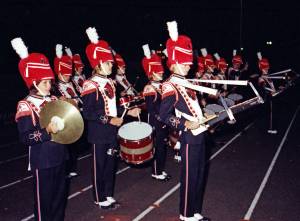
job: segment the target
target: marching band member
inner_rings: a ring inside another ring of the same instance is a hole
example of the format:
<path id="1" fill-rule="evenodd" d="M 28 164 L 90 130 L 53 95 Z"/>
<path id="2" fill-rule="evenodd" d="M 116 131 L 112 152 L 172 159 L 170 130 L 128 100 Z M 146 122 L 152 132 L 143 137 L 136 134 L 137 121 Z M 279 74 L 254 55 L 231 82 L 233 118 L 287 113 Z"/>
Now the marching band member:
<path id="1" fill-rule="evenodd" d="M 214 55 L 216 59 L 215 65 L 216 63 L 216 68 L 218 72 L 216 76 L 219 80 L 227 80 L 226 73 L 228 66 L 228 65 L 225 59 L 220 57 L 218 53 L 215 53 Z M 223 84 L 225 85 L 220 85 L 219 90 L 220 88 L 221 95 L 223 96 L 226 103 L 228 107 L 232 106 L 234 105 L 234 101 L 228 98 L 224 98 L 228 95 L 228 89 L 227 84 Z"/>
<path id="2" fill-rule="evenodd" d="M 117 69 L 117 73 L 115 77 L 116 82 L 124 89 L 121 92 L 121 96 L 130 95 L 135 96 L 137 93 L 130 83 L 129 82 L 126 77 L 125 70 L 126 72 L 126 64 L 124 60 L 121 56 L 121 55 L 115 53 L 114 55 L 116 63 Z"/>
<path id="3" fill-rule="evenodd" d="M 56 44 L 56 56 L 54 60 L 54 69 L 57 76 L 58 80 L 56 84 L 56 95 L 60 97 L 61 100 L 68 99 L 72 99 L 74 106 L 81 106 L 82 102 L 75 89 L 71 80 L 72 74 L 72 54 L 70 49 L 66 50 L 67 55 L 63 55 L 63 46 L 60 44 Z M 70 155 L 69 161 L 67 166 L 68 168 L 69 178 L 73 177 L 78 176 L 77 169 L 77 159 L 79 148 L 78 143 L 74 143 L 76 144 L 71 144 L 67 145 L 69 152 L 69 157 Z"/>
<path id="4" fill-rule="evenodd" d="M 259 70 L 261 71 L 261 74 L 258 80 L 259 85 L 264 87 L 266 91 L 272 94 L 274 94 L 276 91 L 275 85 L 274 84 L 272 80 L 273 79 L 268 79 L 268 74 L 270 66 L 269 62 L 267 58 L 263 58 L 260 51 L 259 53 L 258 51 L 257 56 L 259 60 L 258 63 Z"/>
<path id="5" fill-rule="evenodd" d="M 204 64 L 204 73 L 201 78 L 201 79 L 206 80 L 217 80 L 218 78 L 215 74 L 215 68 L 216 68 L 214 60 L 212 55 L 207 53 L 207 52 L 206 48 L 201 48 L 203 49 L 200 49 L 202 55 L 202 59 Z M 221 105 L 217 104 L 219 99 L 218 95 L 211 95 L 203 94 L 201 99 L 200 102 L 203 107 L 204 112 L 209 115 L 216 114 L 224 110 L 224 109 Z M 212 84 L 204 83 L 202 84 L 206 86 L 210 86 L 215 89 L 217 88 L 216 84 Z"/>
<path id="6" fill-rule="evenodd" d="M 165 166 L 167 149 L 166 146 L 166 141 L 168 137 L 168 129 L 166 126 L 161 120 L 159 116 L 159 112 L 161 100 L 161 82 L 163 77 L 164 70 L 161 61 L 161 59 L 155 52 L 151 57 L 149 47 L 148 45 L 143 45 L 143 48 L 145 56 L 142 62 L 144 70 L 150 82 L 144 87 L 143 94 L 145 98 L 146 106 L 148 113 L 148 123 L 154 128 L 155 138 L 155 143 L 154 147 L 155 149 L 154 153 L 155 153 L 152 166 L 152 178 L 162 181 L 166 181 L 170 179 L 170 177 L 165 171 Z M 150 57 L 150 59 L 147 58 Z"/>
<path id="7" fill-rule="evenodd" d="M 16 38 L 11 41 L 12 46 L 21 58 L 19 65 L 19 71 L 30 92 L 28 96 L 19 102 L 17 107 L 16 120 L 18 127 L 20 141 L 29 147 L 29 167 L 33 173 L 34 197 L 34 210 L 35 220 L 42 221 L 60 221 L 64 219 L 66 196 L 65 162 L 68 157 L 67 151 L 64 145 L 51 141 L 51 134 L 57 132 L 60 128 L 56 123 L 51 122 L 46 128 L 42 129 L 39 123 L 39 113 L 46 103 L 58 99 L 50 95 L 51 83 L 54 79 L 54 75 L 51 68 L 48 60 L 45 55 L 38 53 L 29 53 L 21 38 Z"/>
<path id="8" fill-rule="evenodd" d="M 187 75 L 193 62 L 193 57 L 192 44 L 189 37 L 182 35 L 178 36 L 177 27 L 177 22 L 167 22 L 170 38 L 166 44 L 171 71 L 175 73 L 166 81 L 162 84 L 162 99 L 160 109 L 160 117 L 166 124 L 175 129 L 182 130 L 181 141 L 181 146 L 182 168 L 180 182 L 180 220 L 195 221 L 199 220 L 206 221 L 210 219 L 201 216 L 202 198 L 202 192 L 204 184 L 205 154 L 205 134 L 206 128 L 200 127 L 199 120 L 203 119 L 202 111 L 199 105 L 195 92 L 184 87 L 180 86 L 175 83 L 178 78 L 182 79 Z M 175 110 L 176 116 L 172 115 Z"/>
<path id="9" fill-rule="evenodd" d="M 204 74 L 208 80 L 212 80 L 214 79 L 214 75 L 215 65 L 213 57 L 211 54 L 208 54 L 206 48 L 201 48 L 203 49 L 200 49 L 202 56 L 201 58 L 203 59 L 205 72 Z M 215 85 L 212 85 L 212 87 L 215 87 Z"/>
<path id="10" fill-rule="evenodd" d="M 74 65 L 74 74 L 72 78 L 72 81 L 75 86 L 78 93 L 81 94 L 83 89 L 83 83 L 86 79 L 86 78 L 83 72 L 84 65 L 79 54 L 76 54 L 72 56 L 72 53 L 70 53 L 71 51 L 68 53 L 71 54 L 73 63 Z"/>
<path id="11" fill-rule="evenodd" d="M 232 67 L 229 67 L 228 70 L 228 76 L 229 80 L 241 80 L 245 77 L 241 77 L 245 74 L 243 73 L 248 70 L 248 64 L 247 62 L 243 68 L 241 68 L 241 66 L 243 63 L 242 57 L 239 55 L 237 55 L 237 51 L 235 50 L 233 50 Z M 235 102 L 235 103 L 240 101 L 244 98 L 243 97 L 239 92 L 236 87 L 231 87 L 229 88 L 230 94 L 228 95 L 228 99 L 229 98 Z"/>
<path id="12" fill-rule="evenodd" d="M 118 205 L 113 197 L 116 164 L 115 153 L 118 148 L 117 139 L 117 129 L 122 123 L 124 119 L 117 117 L 117 112 L 115 87 L 112 79 L 108 78 L 112 71 L 113 56 L 107 42 L 99 39 L 97 32 L 95 28 L 89 27 L 86 32 L 91 42 L 86 48 L 86 54 L 93 70 L 94 68 L 92 77 L 84 82 L 83 91 L 81 95 L 83 102 L 83 115 L 88 122 L 88 142 L 93 145 L 93 186 L 95 202 L 101 208 L 105 209 L 112 208 L 116 208 Z M 140 113 L 140 109 L 136 108 L 129 110 L 127 114 L 135 117 Z"/>
<path id="13" fill-rule="evenodd" d="M 229 67 L 228 72 L 228 78 L 231 80 L 242 80 L 241 76 L 242 76 L 244 72 L 248 70 L 248 64 L 247 62 L 243 68 L 240 67 L 243 65 L 243 61 L 241 56 L 239 55 L 237 55 L 237 50 L 234 49 L 233 51 L 232 66 L 233 67 Z"/>
<path id="14" fill-rule="evenodd" d="M 181 162 L 180 149 L 181 145 L 180 144 L 180 136 L 182 132 L 171 128 L 169 126 L 169 140 L 168 142 L 170 147 L 174 149 L 175 152 L 174 159 L 177 163 Z M 164 70 L 165 72 L 169 72 L 170 74 L 167 75 L 168 77 L 173 74 L 170 69 L 171 64 L 170 63 L 168 57 L 167 49 L 166 48 L 163 50 L 164 58 Z"/>
<path id="15" fill-rule="evenodd" d="M 205 70 L 205 60 L 203 56 L 199 56 L 197 59 L 197 65 L 198 63 L 197 71 L 195 75 L 196 79 L 201 79 L 204 74 Z"/>
<path id="16" fill-rule="evenodd" d="M 82 102 L 75 89 L 71 80 L 73 68 L 72 67 L 72 55 L 70 50 L 67 50 L 69 54 L 67 55 L 63 55 L 62 45 L 57 43 L 56 48 L 56 56 L 54 62 L 54 68 L 56 75 L 57 73 L 58 81 L 56 85 L 57 87 L 57 93 L 63 98 L 67 98 L 71 99 L 78 105 L 82 103 Z"/>

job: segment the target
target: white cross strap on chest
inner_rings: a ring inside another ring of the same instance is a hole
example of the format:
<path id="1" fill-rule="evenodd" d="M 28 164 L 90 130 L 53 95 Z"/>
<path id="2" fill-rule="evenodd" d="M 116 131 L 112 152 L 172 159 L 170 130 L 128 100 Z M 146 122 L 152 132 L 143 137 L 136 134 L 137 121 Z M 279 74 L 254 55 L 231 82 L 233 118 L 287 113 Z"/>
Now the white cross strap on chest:
<path id="1" fill-rule="evenodd" d="M 175 77 L 172 77 L 170 80 L 170 82 L 177 84 L 184 87 L 192 89 L 197 91 L 202 92 L 213 95 L 217 95 L 217 92 L 219 92 L 215 89 L 210 88 L 197 85 L 195 85 L 189 82 L 188 80 Z"/>
<path id="2" fill-rule="evenodd" d="M 196 129 L 192 130 L 191 131 L 194 136 L 196 136 L 203 132 L 207 130 L 208 126 L 204 124 L 203 118 L 201 119 L 197 119 L 199 118 L 194 117 L 182 112 L 177 109 L 175 109 L 175 112 L 176 116 L 180 118 L 183 117 L 187 120 L 195 122 L 199 122 L 200 126 Z M 185 131 L 187 130 L 186 128 Z"/>
<path id="3" fill-rule="evenodd" d="M 216 84 L 233 85 L 247 86 L 248 82 L 249 81 L 243 80 L 212 80 L 196 79 L 187 79 L 188 81 L 195 82 L 209 83 Z"/>

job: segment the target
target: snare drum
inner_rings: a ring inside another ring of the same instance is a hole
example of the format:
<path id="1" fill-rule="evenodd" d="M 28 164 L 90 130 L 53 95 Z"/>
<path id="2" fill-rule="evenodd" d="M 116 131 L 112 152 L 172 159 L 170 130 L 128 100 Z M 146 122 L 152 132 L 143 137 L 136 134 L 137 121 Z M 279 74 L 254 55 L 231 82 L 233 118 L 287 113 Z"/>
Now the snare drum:
<path id="1" fill-rule="evenodd" d="M 210 115 L 217 114 L 223 111 L 224 109 L 224 107 L 220 105 L 216 104 L 208 104 L 204 109 L 203 107 L 204 112 Z"/>
<path id="2" fill-rule="evenodd" d="M 136 164 L 140 164 L 145 162 L 153 158 L 153 141 L 152 134 L 153 130 L 150 124 L 143 122 L 134 121 L 126 124 L 119 128 L 118 133 L 120 144 L 120 155 L 122 159 L 128 163 Z"/>
<path id="3" fill-rule="evenodd" d="M 243 98 L 243 96 L 239 94 L 235 93 L 232 93 L 230 94 L 226 97 L 234 101 L 236 103 L 234 104 L 241 102 Z"/>

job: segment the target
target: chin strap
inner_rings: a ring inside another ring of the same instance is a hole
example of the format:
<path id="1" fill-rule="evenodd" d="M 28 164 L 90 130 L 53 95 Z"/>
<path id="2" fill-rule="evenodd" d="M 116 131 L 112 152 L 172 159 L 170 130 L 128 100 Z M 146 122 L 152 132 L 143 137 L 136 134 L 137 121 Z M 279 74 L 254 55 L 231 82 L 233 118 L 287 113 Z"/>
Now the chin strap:
<path id="1" fill-rule="evenodd" d="M 36 86 L 36 81 L 33 81 L 33 84 L 34 86 L 43 97 L 45 97 L 49 95 L 50 94 L 44 94 L 46 93 L 42 92 L 42 90 L 38 88 L 37 84 Z"/>
<path id="2" fill-rule="evenodd" d="M 181 75 L 184 76 L 186 75 L 183 71 L 181 67 L 179 65 L 177 61 L 176 64 L 176 65 Z"/>
<path id="3" fill-rule="evenodd" d="M 67 83 L 66 78 L 65 80 L 64 74 L 63 76 L 60 72 L 59 74 L 61 78 L 62 78 L 63 82 Z"/>
<path id="4" fill-rule="evenodd" d="M 109 74 L 105 69 L 103 65 L 102 61 L 100 61 L 100 65 L 102 70 L 105 74 L 106 75 L 108 76 Z"/>

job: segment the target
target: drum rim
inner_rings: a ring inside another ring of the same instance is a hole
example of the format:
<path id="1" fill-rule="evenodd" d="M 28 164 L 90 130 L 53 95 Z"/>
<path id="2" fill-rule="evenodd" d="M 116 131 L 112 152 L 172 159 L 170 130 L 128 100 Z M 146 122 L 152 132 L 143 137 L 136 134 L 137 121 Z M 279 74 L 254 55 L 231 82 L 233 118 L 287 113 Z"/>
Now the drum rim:
<path id="1" fill-rule="evenodd" d="M 125 142 L 131 142 L 138 143 L 145 140 L 150 139 L 152 139 L 152 136 L 153 130 L 152 133 L 148 136 L 144 138 L 136 140 L 132 140 L 123 138 L 119 135 L 118 134 L 118 139 L 121 139 Z"/>
<path id="2" fill-rule="evenodd" d="M 121 159 L 127 163 L 128 164 L 139 165 L 149 162 L 151 160 L 153 160 L 154 156 L 154 152 L 153 151 L 151 152 L 152 154 L 151 158 L 145 160 L 138 163 L 134 163 L 121 157 Z"/>
<path id="3" fill-rule="evenodd" d="M 149 138 L 152 139 L 153 129 L 153 128 L 149 123 L 141 121 L 140 123 L 148 124 L 146 125 L 149 126 L 150 129 L 151 127 L 151 133 L 145 137 L 140 139 L 131 139 L 123 138 L 119 133 L 120 128 L 125 125 L 128 124 L 136 122 L 140 122 L 138 121 L 133 121 L 122 125 L 119 129 L 117 133 L 118 140 L 119 139 L 121 139 L 125 141 L 134 142 L 139 142 Z"/>

